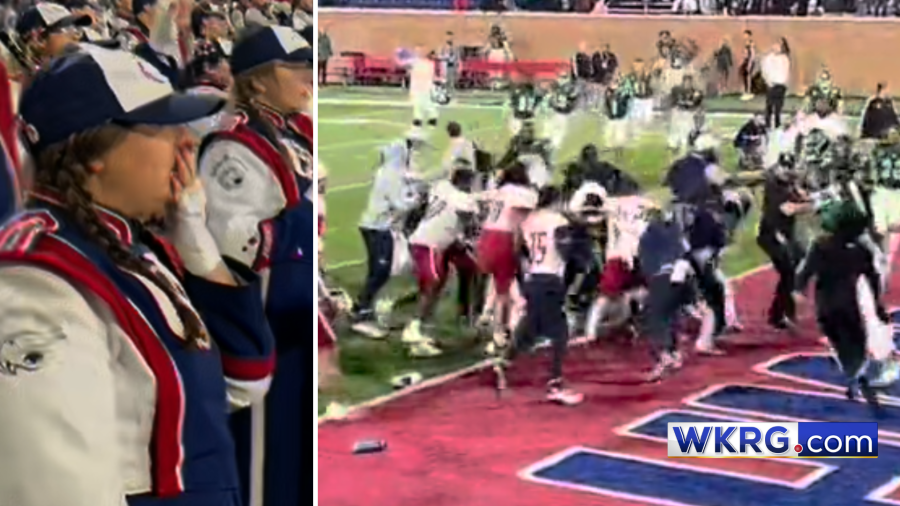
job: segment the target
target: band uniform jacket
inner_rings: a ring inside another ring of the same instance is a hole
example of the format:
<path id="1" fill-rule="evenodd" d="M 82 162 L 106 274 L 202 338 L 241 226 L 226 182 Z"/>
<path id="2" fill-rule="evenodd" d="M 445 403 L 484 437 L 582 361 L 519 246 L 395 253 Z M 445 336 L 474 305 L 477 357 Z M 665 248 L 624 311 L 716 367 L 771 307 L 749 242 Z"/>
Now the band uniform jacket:
<path id="1" fill-rule="evenodd" d="M 264 497 L 265 506 L 295 506 L 307 500 L 309 485 L 298 480 L 308 465 L 310 446 L 305 428 L 308 421 L 308 405 L 313 387 L 311 330 L 315 319 L 314 267 L 316 218 L 313 204 L 306 194 L 312 187 L 312 123 L 308 116 L 302 115 L 287 118 L 265 111 L 266 118 L 277 128 L 277 139 L 265 129 L 244 117 L 231 129 L 210 135 L 201 146 L 199 173 L 206 189 L 208 225 L 223 255 L 235 258 L 263 276 L 267 315 L 275 337 L 277 350 L 276 373 L 264 404 L 236 413 L 232 418 L 247 506 L 261 506 Z M 292 158 L 289 164 L 276 147 L 280 143 Z M 253 443 L 265 440 L 263 445 Z"/>
<path id="2" fill-rule="evenodd" d="M 235 274 L 246 282 L 241 286 L 223 286 L 188 273 L 172 247 L 114 213 L 100 209 L 101 221 L 129 248 L 152 264 L 203 320 L 212 340 L 186 347 L 182 322 L 169 298 L 152 281 L 115 265 L 107 252 L 82 234 L 48 196 L 41 203 L 17 215 L 0 230 L 0 290 L 5 294 L 0 309 L 0 424 L 0 453 L 15 462 L 0 473 L 0 496 L 5 504 L 20 506 L 150 506 L 179 505 L 238 506 L 238 483 L 233 441 L 228 430 L 228 411 L 247 405 L 264 395 L 274 366 L 274 339 L 265 320 L 257 275 L 235 264 Z"/>

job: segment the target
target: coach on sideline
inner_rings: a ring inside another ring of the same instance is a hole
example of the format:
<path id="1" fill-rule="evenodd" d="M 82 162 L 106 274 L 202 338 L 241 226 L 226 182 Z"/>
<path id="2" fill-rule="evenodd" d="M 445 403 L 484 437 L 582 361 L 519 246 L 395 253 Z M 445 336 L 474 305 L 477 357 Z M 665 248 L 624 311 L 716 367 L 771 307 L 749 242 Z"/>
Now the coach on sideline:
<path id="1" fill-rule="evenodd" d="M 774 44 L 772 51 L 763 58 L 761 65 L 762 76 L 767 86 L 765 114 L 766 129 L 781 128 L 781 112 L 783 108 L 791 69 L 790 51 L 786 39 L 781 38 L 779 43 Z"/>

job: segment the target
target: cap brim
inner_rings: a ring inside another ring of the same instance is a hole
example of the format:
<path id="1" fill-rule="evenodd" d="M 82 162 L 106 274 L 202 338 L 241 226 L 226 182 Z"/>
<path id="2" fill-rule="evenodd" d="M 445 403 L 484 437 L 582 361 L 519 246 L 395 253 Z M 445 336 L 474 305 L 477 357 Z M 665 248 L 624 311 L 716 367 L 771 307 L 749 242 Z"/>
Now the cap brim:
<path id="1" fill-rule="evenodd" d="M 311 47 L 304 47 L 289 54 L 282 60 L 286 63 L 305 64 L 312 66 L 313 60 L 313 51 Z"/>
<path id="2" fill-rule="evenodd" d="M 93 20 L 90 16 L 85 14 L 86 15 L 71 15 L 63 18 L 48 26 L 46 30 L 51 31 L 71 27 L 85 27 L 93 25 Z"/>
<path id="3" fill-rule="evenodd" d="M 127 114 L 123 117 L 116 118 L 115 122 L 133 125 L 179 125 L 189 123 L 215 114 L 223 108 L 226 102 L 222 98 L 205 95 L 188 95 L 176 93 L 141 107 Z"/>

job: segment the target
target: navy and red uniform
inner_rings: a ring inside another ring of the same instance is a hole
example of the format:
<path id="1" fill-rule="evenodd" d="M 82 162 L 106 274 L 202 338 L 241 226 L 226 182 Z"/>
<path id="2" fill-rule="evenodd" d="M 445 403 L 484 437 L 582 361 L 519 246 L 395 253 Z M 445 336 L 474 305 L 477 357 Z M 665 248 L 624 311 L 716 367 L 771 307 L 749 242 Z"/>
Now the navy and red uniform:
<path id="1" fill-rule="evenodd" d="M 222 252 L 263 275 L 266 280 L 266 313 L 276 340 L 278 369 L 264 403 L 234 414 L 232 425 L 236 439 L 245 497 L 248 502 L 252 490 L 263 490 L 265 505 L 296 505 L 306 500 L 309 486 L 299 480 L 307 466 L 311 447 L 304 428 L 308 422 L 308 403 L 312 389 L 312 347 L 308 337 L 316 316 L 314 288 L 316 281 L 314 266 L 316 218 L 313 204 L 306 194 L 311 186 L 311 122 L 305 114 L 288 118 L 264 109 L 264 119 L 250 120 L 246 115 L 230 130 L 217 132 L 207 137 L 201 146 L 199 173 L 207 192 L 208 226 Z M 259 469 L 252 469 L 251 462 L 261 462 L 263 481 L 259 483 L 251 477 L 260 475 Z M 265 445 L 254 447 L 254 434 L 264 433 Z"/>
<path id="2" fill-rule="evenodd" d="M 212 338 L 189 345 L 182 336 L 184 327 L 170 302 L 150 280 L 119 267 L 99 244 L 85 236 L 51 195 L 37 195 L 38 203 L 0 228 L 0 278 L 6 288 L 18 291 L 17 299 L 4 302 L 4 333 L 0 382 L 0 398 L 5 406 L 0 417 L 10 436 L 0 443 L 5 452 L 21 449 L 31 456 L 16 463 L 23 480 L 8 472 L 0 481 L 5 497 L 18 504 L 120 505 L 124 494 L 129 506 L 240 506 L 239 481 L 227 412 L 262 396 L 274 367 L 274 341 L 263 310 L 259 277 L 246 268 L 226 260 L 233 273 L 245 282 L 239 286 L 220 285 L 186 272 L 173 248 L 140 226 L 112 212 L 97 208 L 103 226 L 108 227 L 134 255 L 141 258 L 191 304 Z M 52 484 L 33 477 L 41 475 L 52 476 Z M 55 327 L 61 338 L 49 339 Z"/>

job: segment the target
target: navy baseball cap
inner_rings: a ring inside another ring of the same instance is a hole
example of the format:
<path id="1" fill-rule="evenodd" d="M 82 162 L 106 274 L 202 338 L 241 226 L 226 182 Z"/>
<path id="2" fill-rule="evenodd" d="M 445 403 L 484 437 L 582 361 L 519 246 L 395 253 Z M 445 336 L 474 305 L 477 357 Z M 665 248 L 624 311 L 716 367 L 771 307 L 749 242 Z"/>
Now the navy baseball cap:
<path id="1" fill-rule="evenodd" d="M 15 26 L 16 31 L 20 36 L 36 31 L 52 31 L 74 26 L 83 27 L 90 26 L 93 22 L 91 17 L 87 15 L 75 15 L 67 8 L 59 4 L 47 2 L 40 2 L 25 10 L 19 18 Z"/>
<path id="2" fill-rule="evenodd" d="M 224 100 L 214 97 L 176 93 L 167 79 L 153 67 L 130 52 L 105 48 L 91 44 L 80 44 L 78 51 L 59 57 L 38 73 L 20 97 L 19 112 L 23 125 L 23 136 L 32 152 L 37 153 L 48 146 L 68 139 L 71 135 L 108 124 L 135 125 L 176 125 L 185 124 L 215 114 L 224 106 Z"/>
<path id="3" fill-rule="evenodd" d="M 313 57 L 312 46 L 298 31 L 288 27 L 276 26 L 254 26 L 245 30 L 234 44 L 231 55 L 230 62 L 232 73 L 238 75 L 267 64 L 276 62 L 308 64 L 312 67 Z"/>

